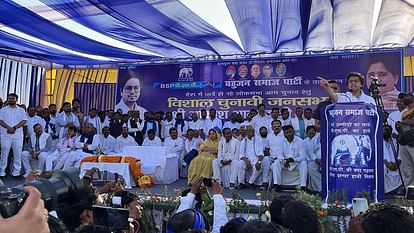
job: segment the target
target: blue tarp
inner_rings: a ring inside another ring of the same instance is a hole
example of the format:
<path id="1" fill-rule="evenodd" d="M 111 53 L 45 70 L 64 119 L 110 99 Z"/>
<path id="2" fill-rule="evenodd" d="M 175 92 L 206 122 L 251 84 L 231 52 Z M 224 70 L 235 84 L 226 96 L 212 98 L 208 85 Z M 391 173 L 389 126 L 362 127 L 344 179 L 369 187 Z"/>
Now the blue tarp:
<path id="1" fill-rule="evenodd" d="M 414 33 L 414 24 L 408 22 L 414 22 L 414 6 L 399 0 L 228 0 L 222 0 L 240 39 L 241 44 L 226 32 L 215 27 L 204 18 L 196 14 L 189 5 L 177 0 L 40 0 L 40 3 L 25 8 L 19 0 L 2 0 L 0 4 L 0 49 L 1 53 L 41 59 L 60 64 L 99 64 L 115 62 L 150 61 L 163 59 L 192 58 L 210 56 L 270 54 L 277 52 L 293 52 L 356 49 L 371 49 L 389 47 L 407 47 L 412 40 Z M 72 30 L 61 26 L 60 22 L 69 19 L 105 36 L 141 49 L 138 51 L 105 42 L 99 38 L 90 38 L 76 30 Z M 2 30 L 3 25 L 7 27 L 76 52 L 106 57 L 114 61 L 97 60 L 55 48 L 13 35 Z M 209 15 L 220 20 L 222 16 L 210 9 Z M 373 6 L 379 4 L 382 8 L 376 13 Z M 56 12 L 65 17 L 45 17 L 45 15 L 54 16 Z"/>

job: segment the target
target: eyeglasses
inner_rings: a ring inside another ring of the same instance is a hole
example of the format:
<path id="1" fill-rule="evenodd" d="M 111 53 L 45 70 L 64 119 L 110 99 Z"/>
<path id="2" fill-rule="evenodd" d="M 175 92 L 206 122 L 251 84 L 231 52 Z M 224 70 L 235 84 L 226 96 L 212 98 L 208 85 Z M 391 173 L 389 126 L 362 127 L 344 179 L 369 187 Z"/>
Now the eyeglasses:
<path id="1" fill-rule="evenodd" d="M 137 86 L 130 86 L 128 85 L 124 87 L 124 91 L 127 93 L 133 92 L 131 91 L 133 90 L 134 92 L 138 92 L 140 90 L 140 86 L 136 85 Z"/>
<path id="2" fill-rule="evenodd" d="M 349 78 L 348 83 L 360 83 L 360 80 L 358 79 L 350 79 Z"/>

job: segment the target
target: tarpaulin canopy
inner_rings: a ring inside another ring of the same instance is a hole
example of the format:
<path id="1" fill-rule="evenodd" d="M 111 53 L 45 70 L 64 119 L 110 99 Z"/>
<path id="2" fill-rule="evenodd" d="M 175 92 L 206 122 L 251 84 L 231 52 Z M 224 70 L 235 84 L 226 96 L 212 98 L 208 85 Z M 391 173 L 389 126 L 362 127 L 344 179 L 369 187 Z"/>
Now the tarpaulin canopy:
<path id="1" fill-rule="evenodd" d="M 156 61 L 168 59 L 189 59 L 207 57 L 223 58 L 227 56 L 306 52 L 315 52 L 339 50 L 360 50 L 414 46 L 414 0 L 144 0 L 1 0 L 0 5 L 0 53 L 49 61 L 54 63 L 71 65 L 82 64 L 86 65 L 131 62 Z"/>

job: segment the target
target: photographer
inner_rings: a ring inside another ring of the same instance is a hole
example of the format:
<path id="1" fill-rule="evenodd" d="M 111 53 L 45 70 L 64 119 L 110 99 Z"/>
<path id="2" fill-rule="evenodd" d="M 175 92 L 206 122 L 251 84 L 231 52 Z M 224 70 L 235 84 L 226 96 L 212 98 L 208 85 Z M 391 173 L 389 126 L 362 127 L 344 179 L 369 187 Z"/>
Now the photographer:
<path id="1" fill-rule="evenodd" d="M 48 213 L 44 206 L 43 200 L 41 200 L 41 194 L 36 188 L 32 187 L 25 187 L 24 190 L 28 195 L 28 196 L 24 204 L 17 214 L 11 217 L 5 219 L 0 216 L 0 233 L 23 233 L 27 232 L 46 233 L 50 232 L 48 224 Z"/>
<path id="2" fill-rule="evenodd" d="M 192 184 L 191 191 L 186 196 L 181 198 L 181 203 L 176 212 L 169 220 L 167 224 L 167 232 L 172 233 L 178 233 L 186 231 L 190 229 L 193 230 L 209 230 L 208 224 L 203 215 L 199 210 L 193 209 L 195 202 L 195 198 L 197 194 L 201 192 L 201 186 L 203 182 L 203 177 L 197 177 Z M 222 188 L 219 182 L 212 180 L 212 191 L 214 203 L 213 224 L 212 233 L 216 233 L 220 232 L 220 228 L 228 221 L 226 214 L 226 203 L 222 195 Z"/>

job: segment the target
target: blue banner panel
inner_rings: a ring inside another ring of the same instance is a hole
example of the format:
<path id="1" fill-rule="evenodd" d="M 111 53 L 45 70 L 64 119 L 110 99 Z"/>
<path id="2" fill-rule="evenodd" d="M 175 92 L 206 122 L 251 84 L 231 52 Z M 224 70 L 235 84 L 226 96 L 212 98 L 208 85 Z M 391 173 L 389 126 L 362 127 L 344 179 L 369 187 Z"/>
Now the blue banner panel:
<path id="1" fill-rule="evenodd" d="M 330 193 L 338 191 L 342 194 L 345 189 L 348 194 L 348 201 L 350 202 L 357 192 L 369 192 L 371 196 L 371 200 L 384 200 L 383 146 L 382 125 L 382 119 L 375 106 L 366 104 L 362 103 L 340 103 L 327 106 L 321 118 L 321 128 L 322 162 L 322 188 L 324 197 L 328 200 Z"/>

